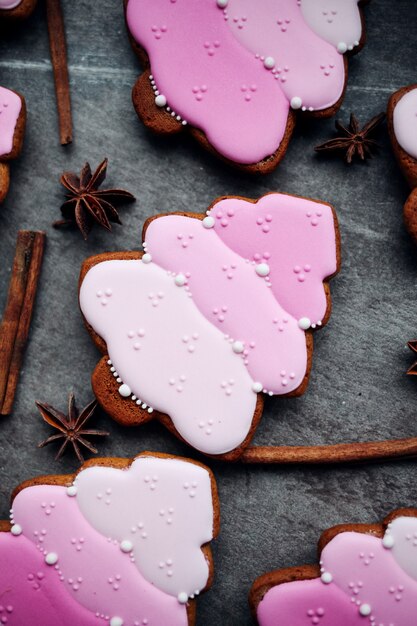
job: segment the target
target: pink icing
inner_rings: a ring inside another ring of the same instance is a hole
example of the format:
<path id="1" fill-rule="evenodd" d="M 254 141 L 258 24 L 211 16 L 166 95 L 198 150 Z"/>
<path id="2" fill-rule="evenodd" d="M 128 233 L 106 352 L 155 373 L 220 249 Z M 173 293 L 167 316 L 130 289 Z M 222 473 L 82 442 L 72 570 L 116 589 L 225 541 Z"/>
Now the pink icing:
<path id="1" fill-rule="evenodd" d="M 268 591 L 258 606 L 257 615 L 259 626 L 337 626 L 365 626 L 364 621 L 350 601 L 348 597 L 334 585 L 328 588 L 318 579 L 298 581 L 275 586 Z"/>
<path id="2" fill-rule="evenodd" d="M 54 569 L 46 565 L 42 556 L 29 540 L 22 536 L 16 538 L 9 533 L 1 532 L 0 537 L 0 623 L 9 626 L 27 626 L 31 625 L 54 626 L 72 626 L 79 624 L 85 626 L 99 626 L 100 623 L 94 615 L 77 602 L 64 590 Z"/>
<path id="3" fill-rule="evenodd" d="M 80 307 L 88 322 L 106 342 L 109 356 L 120 378 L 133 394 L 145 404 L 169 415 L 178 431 L 191 445 L 206 453 L 221 454 L 233 449 L 242 443 L 249 432 L 258 396 L 252 390 L 252 381 L 242 361 L 233 351 L 221 332 L 200 313 L 185 287 L 177 286 L 173 277 L 154 263 L 139 261 L 108 261 L 97 264 L 87 272 L 80 289 Z"/>
<path id="4" fill-rule="evenodd" d="M 12 626 L 68 626 L 97 624 L 97 618 L 110 626 L 188 626 L 186 603 L 207 586 L 210 568 L 200 547 L 213 539 L 214 516 L 211 481 L 208 471 L 201 466 L 174 458 L 160 458 L 141 455 L 128 469 L 94 466 L 82 470 L 70 487 L 51 485 L 34 485 L 21 490 L 14 500 L 11 514 L 12 528 L 10 533 L 0 533 L 0 622 Z"/>
<path id="5" fill-rule="evenodd" d="M 389 527 L 383 540 L 372 535 L 354 532 L 339 533 L 326 545 L 321 555 L 321 578 L 310 581 L 298 581 L 277 586 L 268 591 L 258 606 L 257 613 L 260 626 L 308 626 L 312 625 L 331 626 L 338 624 L 345 626 L 359 626 L 363 624 L 369 626 L 414 626 L 416 622 L 417 590 L 417 580 L 412 577 L 417 571 L 417 549 L 413 549 L 417 543 L 417 518 L 399 517 Z"/>
<path id="6" fill-rule="evenodd" d="M 414 626 L 416 617 L 415 613 L 417 605 L 417 582 L 409 577 L 396 562 L 390 550 L 384 548 L 381 539 L 369 535 L 358 533 L 343 533 L 335 537 L 327 547 L 323 550 L 321 559 L 323 569 L 331 573 L 334 583 L 350 597 L 360 608 L 364 603 L 371 607 L 373 616 L 372 625 L 396 623 L 402 626 Z"/>
<path id="7" fill-rule="evenodd" d="M 227 198 L 216 203 L 210 213 L 216 220 L 215 228 L 216 232 L 226 245 L 244 258 L 259 263 L 266 260 L 270 268 L 270 276 L 273 294 L 283 308 L 297 320 L 303 317 L 309 318 L 314 325 L 320 322 L 325 318 L 327 307 L 327 300 L 322 281 L 337 272 L 337 239 L 335 231 L 336 219 L 329 205 L 302 198 L 281 194 L 268 194 L 254 204 L 238 198 Z"/>
<path id="8" fill-rule="evenodd" d="M 298 322 L 285 311 L 274 297 L 269 281 L 257 274 L 253 265 L 227 247 L 217 235 L 218 229 L 207 229 L 199 219 L 173 215 L 159 218 L 151 222 L 146 233 L 146 249 L 158 265 L 175 273 L 182 273 L 188 277 L 188 285 L 194 301 L 204 316 L 232 341 L 241 341 L 245 349 L 239 356 L 247 367 L 253 381 L 260 381 L 264 389 L 275 394 L 284 394 L 297 389 L 305 377 L 307 368 L 307 351 L 304 331 L 299 328 Z"/>
<path id="9" fill-rule="evenodd" d="M 65 487 L 49 486 L 35 486 L 21 491 L 14 501 L 13 508 L 14 522 L 22 526 L 24 536 L 33 543 L 42 554 L 56 553 L 59 557 L 55 573 L 56 579 L 60 581 L 66 593 L 70 594 L 76 602 L 95 614 L 121 617 L 126 624 L 142 623 L 147 618 L 151 624 L 159 620 L 159 624 L 171 623 L 180 626 L 187 626 L 187 620 L 184 608 L 177 600 L 161 592 L 142 577 L 128 555 L 122 552 L 119 545 L 108 541 L 105 535 L 99 534 L 87 521 L 78 507 L 76 498 L 68 497 Z"/>
<path id="10" fill-rule="evenodd" d="M 290 103 L 293 97 L 301 98 L 302 105 L 309 109 L 320 110 L 333 106 L 339 99 L 343 92 L 345 79 L 344 60 L 334 47 L 322 39 L 311 29 L 304 19 L 299 5 L 294 0 L 278 3 L 274 0 L 229 0 L 224 13 L 235 37 L 244 47 L 260 57 L 275 59 L 275 65 L 271 72 Z"/>
<path id="11" fill-rule="evenodd" d="M 417 87 L 403 95 L 395 107 L 393 115 L 393 120 L 394 132 L 397 140 L 400 145 L 408 154 L 417 160 Z"/>
<path id="12" fill-rule="evenodd" d="M 0 158 L 6 156 L 12 151 L 16 126 L 22 107 L 22 102 L 19 96 L 14 92 L 5 88 L 0 86 Z"/>
<path id="13" fill-rule="evenodd" d="M 8 10 L 11 9 L 16 8 L 20 3 L 21 5 L 22 0 L 0 0 L 0 9 Z"/>
<path id="14" fill-rule="evenodd" d="M 133 36 L 148 52 L 153 73 L 159 92 L 165 95 L 172 110 L 193 126 L 203 130 L 211 144 L 224 156 L 240 163 L 255 163 L 274 153 L 282 141 L 286 126 L 289 104 L 282 91 L 274 87 L 272 77 L 249 52 L 243 49 L 233 36 L 214 0 L 201 0 L 169 2 L 165 0 L 130 0 L 127 6 L 127 22 Z"/>
<path id="15" fill-rule="evenodd" d="M 209 473 L 202 467 L 179 460 L 140 457 L 131 467 L 128 473 L 108 467 L 87 469 L 77 476 L 77 500 L 81 511 L 90 524 L 101 534 L 119 542 L 128 539 L 133 545 L 132 555 L 137 568 L 151 584 L 176 598 L 181 593 L 192 596 L 206 587 L 210 568 L 200 547 L 213 539 L 213 507 Z M 129 494 L 137 494 L 133 502 Z M 99 500 L 96 494 L 104 494 Z"/>
<path id="16" fill-rule="evenodd" d="M 304 18 L 312 30 L 325 40 L 337 47 L 339 47 L 341 52 L 348 50 L 352 50 L 354 46 L 358 46 L 362 36 L 362 23 L 360 11 L 358 7 L 359 0 L 301 0 L 301 9 Z"/>
<path id="17" fill-rule="evenodd" d="M 414 517 L 401 517 L 394 520 L 387 528 L 386 535 L 393 542 L 392 553 L 400 567 L 410 576 L 417 581 L 417 519 Z"/>
<path id="18" fill-rule="evenodd" d="M 204 131 L 211 145 L 224 156 L 238 163 L 251 164 L 262 161 L 277 151 L 285 133 L 290 105 L 295 109 L 321 110 L 333 107 L 341 97 L 345 82 L 345 72 L 343 60 L 335 49 L 344 52 L 356 44 L 361 32 L 361 22 L 356 0 L 345 0 L 344 5 L 335 0 L 327 10 L 330 0 L 313 0 L 319 9 L 307 0 L 282 0 L 277 8 L 275 0 L 194 0 L 190 2 L 158 0 L 129 0 L 127 7 L 127 23 L 133 37 L 149 54 L 152 72 L 152 85 L 162 100 L 157 106 L 169 106 L 167 110 L 181 121 Z M 332 16 L 332 24 L 327 17 L 328 10 Z"/>

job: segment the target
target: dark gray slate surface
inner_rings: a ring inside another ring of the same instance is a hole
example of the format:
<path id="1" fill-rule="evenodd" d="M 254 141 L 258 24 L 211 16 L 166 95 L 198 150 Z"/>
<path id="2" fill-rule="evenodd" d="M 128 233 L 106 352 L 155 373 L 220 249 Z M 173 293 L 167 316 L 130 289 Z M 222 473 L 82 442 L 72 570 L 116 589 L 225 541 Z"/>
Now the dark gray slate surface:
<path id="1" fill-rule="evenodd" d="M 315 157 L 312 147 L 332 134 L 333 119 L 300 125 L 284 161 L 275 173 L 262 179 L 239 174 L 218 163 L 187 138 L 155 139 L 139 123 L 131 105 L 130 90 L 140 69 L 126 37 L 121 0 L 66 0 L 65 5 L 76 141 L 66 150 L 58 146 L 55 107 L 44 14 L 42 8 L 23 26 L 0 33 L 0 83 L 24 93 L 29 109 L 27 137 L 23 157 L 13 165 L 11 191 L 0 211 L 0 308 L 4 305 L 17 229 L 46 229 L 48 244 L 35 315 L 14 415 L 0 423 L 0 517 L 7 517 L 10 492 L 21 481 L 40 474 L 70 472 L 77 466 L 70 456 L 55 464 L 52 449 L 37 450 L 36 443 L 50 432 L 41 422 L 34 405 L 35 397 L 65 407 L 67 390 L 73 386 L 81 403 L 91 398 L 89 377 L 99 357 L 82 324 L 77 305 L 77 276 L 83 258 L 98 252 L 138 247 L 143 219 L 162 210 L 203 211 L 217 195 L 232 194 L 256 197 L 274 189 L 323 199 L 335 205 L 341 222 L 343 263 L 339 277 L 332 282 L 333 314 L 328 326 L 316 336 L 313 371 L 309 388 L 303 399 L 269 400 L 255 443 L 315 444 L 416 435 L 416 382 L 404 376 L 412 358 L 404 344 L 416 334 L 417 257 L 402 224 L 401 211 L 408 190 L 395 163 L 385 135 L 381 155 L 371 163 L 347 168 L 342 161 Z M 253 578 L 269 569 L 314 561 L 319 532 L 331 525 L 344 522 L 371 522 L 379 519 L 394 507 L 417 504 L 414 462 L 363 467 L 287 469 L 248 467 L 210 462 L 218 479 L 222 516 L 222 532 L 214 547 L 216 574 L 214 588 L 198 601 L 198 626 L 217 624 L 232 626 L 251 624 L 246 598 Z M 346 100 L 339 116 L 346 119 L 353 109 L 363 121 L 385 108 L 390 92 L 417 79 L 415 26 L 417 15 L 416 0 L 374 0 L 367 10 L 368 44 L 351 62 Z M 116 227 L 113 234 L 96 231 L 85 244 L 77 232 L 57 232 L 49 225 L 57 217 L 62 194 L 57 180 L 62 169 L 79 169 L 86 158 L 96 165 L 105 155 L 110 158 L 109 180 L 138 194 L 138 203 L 123 210 L 124 227 Z M 150 449 L 195 456 L 157 424 L 127 431 L 104 416 L 98 421 L 112 433 L 100 447 L 101 454 L 128 456 Z"/>

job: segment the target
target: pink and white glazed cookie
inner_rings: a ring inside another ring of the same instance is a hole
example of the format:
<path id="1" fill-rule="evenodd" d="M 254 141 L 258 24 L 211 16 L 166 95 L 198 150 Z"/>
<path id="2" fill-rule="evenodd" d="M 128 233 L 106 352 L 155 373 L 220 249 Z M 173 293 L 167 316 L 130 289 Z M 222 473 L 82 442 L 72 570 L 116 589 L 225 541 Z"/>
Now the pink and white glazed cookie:
<path id="1" fill-rule="evenodd" d="M 209 469 L 200 464 L 176 457 L 145 452 L 134 460 L 114 459 L 100 459 L 84 464 L 76 476 L 49 476 L 23 483 L 14 493 L 11 511 L 11 524 L 3 522 L 0 529 L 0 623 L 9 626 L 73 626 L 77 624 L 84 626 L 192 626 L 195 622 L 195 602 L 197 596 L 212 584 L 213 566 L 209 543 L 217 535 L 219 528 L 218 500 L 214 478 Z"/>
<path id="2" fill-rule="evenodd" d="M 37 4 L 37 0 L 0 0 L 0 21 L 3 19 L 24 19 L 28 17 L 32 12 Z"/>
<path id="3" fill-rule="evenodd" d="M 417 509 L 402 509 L 394 512 L 381 524 L 340 526 L 330 529 L 323 534 L 319 544 L 320 566 L 305 566 L 275 571 L 260 577 L 255 581 L 250 594 L 250 605 L 259 626 L 350 626 L 378 626 L 383 625 L 414 626 L 416 622 L 417 590 Z"/>
<path id="4" fill-rule="evenodd" d="M 390 99 L 388 105 L 387 118 L 390 137 L 394 153 L 406 179 L 411 187 L 412 191 L 404 207 L 404 219 L 407 229 L 417 244 L 417 83 L 403 88 L 393 94 Z"/>
<path id="5" fill-rule="evenodd" d="M 23 96 L 12 90 L 0 86 L 0 203 L 4 200 L 7 194 L 10 182 L 9 161 L 16 158 L 20 153 L 23 143 L 24 134 L 26 119 L 26 108 Z"/>
<path id="6" fill-rule="evenodd" d="M 285 194 L 272 193 L 255 202 L 240 197 L 226 197 L 215 201 L 206 214 L 182 214 L 160 215 L 147 221 L 143 230 L 144 253 L 103 254 L 87 260 L 83 265 L 80 281 L 80 307 L 92 337 L 104 355 L 93 375 L 93 388 L 98 401 L 114 419 L 127 425 L 140 424 L 156 416 L 175 434 L 202 453 L 236 460 L 250 442 L 262 413 L 264 395 L 299 395 L 305 391 L 311 366 L 312 344 L 311 330 L 324 326 L 330 314 L 329 280 L 339 269 L 339 237 L 337 221 L 331 205 Z"/>
<path id="7" fill-rule="evenodd" d="M 193 136 L 208 149 L 222 158 L 247 170 L 266 173 L 272 170 L 284 156 L 294 127 L 296 112 L 322 117 L 333 115 L 341 104 L 347 80 L 347 64 L 344 54 L 359 50 L 364 42 L 364 29 L 361 0 L 215 0 L 195 0 L 189 3 L 178 0 L 125 0 L 127 25 L 135 48 L 145 68 L 133 91 L 133 102 L 139 116 L 147 127 L 158 133 L 175 133 L 187 127 Z"/>

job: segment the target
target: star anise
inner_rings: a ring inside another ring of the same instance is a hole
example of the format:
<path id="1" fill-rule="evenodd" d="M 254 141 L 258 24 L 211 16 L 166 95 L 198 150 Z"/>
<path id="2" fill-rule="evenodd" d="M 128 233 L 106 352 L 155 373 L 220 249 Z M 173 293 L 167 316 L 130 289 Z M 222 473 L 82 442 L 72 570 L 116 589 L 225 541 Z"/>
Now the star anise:
<path id="1" fill-rule="evenodd" d="M 98 451 L 84 436 L 106 436 L 110 434 L 105 431 L 84 429 L 85 424 L 93 415 L 97 407 L 97 400 L 91 402 L 79 412 L 76 408 L 74 394 L 70 391 L 68 402 L 68 416 L 48 404 L 36 401 L 36 404 L 44 421 L 60 432 L 58 434 L 52 435 L 38 445 L 41 448 L 56 441 L 64 440 L 54 460 L 61 458 L 69 443 L 71 444 L 80 463 L 84 461 L 83 455 L 81 454 L 80 445 L 85 447 L 95 455 Z"/>
<path id="2" fill-rule="evenodd" d="M 417 355 L 417 340 L 413 340 L 408 342 L 408 346 L 412 352 L 416 355 Z M 417 361 L 415 361 L 408 370 L 407 373 L 409 375 L 417 375 Z"/>
<path id="3" fill-rule="evenodd" d="M 336 121 L 335 126 L 340 136 L 331 139 L 320 145 L 315 147 L 315 151 L 320 152 L 344 152 L 347 163 L 350 164 L 355 156 L 362 160 L 373 157 L 373 151 L 380 146 L 371 136 L 383 122 L 385 118 L 385 113 L 381 113 L 374 117 L 361 128 L 355 115 L 352 113 L 350 117 L 350 122 L 347 128 L 339 121 Z"/>
<path id="4" fill-rule="evenodd" d="M 121 189 L 99 189 L 106 177 L 108 159 L 104 159 L 93 174 L 88 162 L 86 162 L 79 176 L 71 172 L 64 172 L 60 180 L 62 184 L 69 192 L 68 199 L 61 205 L 61 213 L 65 219 L 54 222 L 53 226 L 58 227 L 70 224 L 77 225 L 86 240 L 94 222 L 111 231 L 111 222 L 121 224 L 118 212 L 114 205 L 121 202 L 135 201 L 135 197 L 130 193 Z"/>

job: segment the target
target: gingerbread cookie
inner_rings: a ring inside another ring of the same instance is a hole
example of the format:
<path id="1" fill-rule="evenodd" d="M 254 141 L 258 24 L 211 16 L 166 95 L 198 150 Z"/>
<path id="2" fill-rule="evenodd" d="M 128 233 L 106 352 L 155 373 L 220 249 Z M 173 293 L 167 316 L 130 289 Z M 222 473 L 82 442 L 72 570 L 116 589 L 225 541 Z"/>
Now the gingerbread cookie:
<path id="1" fill-rule="evenodd" d="M 336 217 L 330 204 L 273 192 L 255 202 L 240 197 L 225 197 L 215 201 L 206 214 L 183 214 L 159 215 L 146 221 L 143 232 L 144 252 L 109 253 L 90 258 L 83 265 L 80 280 L 80 306 L 92 337 L 104 356 L 93 374 L 93 390 L 99 402 L 114 419 L 126 425 L 136 425 L 157 417 L 175 434 L 201 452 L 227 459 L 237 459 L 249 443 L 262 414 L 263 395 L 300 395 L 307 386 L 312 354 L 312 330 L 325 325 L 330 313 L 329 280 L 339 269 L 339 235 Z"/>
<path id="2" fill-rule="evenodd" d="M 411 194 L 404 207 L 404 220 L 407 228 L 415 242 L 417 242 L 417 84 L 402 88 L 393 94 L 389 100 L 387 116 L 389 132 L 395 156 L 412 190 Z"/>
<path id="3" fill-rule="evenodd" d="M 0 86 L 0 202 L 4 201 L 7 194 L 10 182 L 9 161 L 16 158 L 20 154 L 23 143 L 24 134 L 26 119 L 26 107 L 24 98 L 18 93 L 6 88 Z"/>
<path id="4" fill-rule="evenodd" d="M 417 601 L 417 509 L 402 509 L 394 512 L 386 518 L 382 524 L 338 526 L 326 531 L 319 541 L 320 566 L 303 566 L 272 572 L 257 579 L 250 592 L 250 604 L 259 626 L 389 626 L 415 626 Z"/>
<path id="5" fill-rule="evenodd" d="M 37 3 L 37 0 L 0 0 L 0 21 L 3 19 L 24 19 L 28 17 L 33 11 Z"/>
<path id="6" fill-rule="evenodd" d="M 186 128 L 206 149 L 248 171 L 267 173 L 276 167 L 285 154 L 296 121 L 296 112 L 317 117 L 332 116 L 341 105 L 347 81 L 347 60 L 344 55 L 358 51 L 365 41 L 362 0 L 195 0 L 191 2 L 156 0 L 125 0 L 127 24 L 133 43 L 145 70 L 133 89 L 133 102 L 138 115 L 146 126 L 157 133 L 176 133 Z"/>
<path id="7" fill-rule="evenodd" d="M 192 626 L 195 622 L 195 600 L 197 595 L 212 584 L 213 569 L 209 542 L 217 535 L 219 528 L 218 501 L 215 482 L 211 471 L 203 465 L 175 457 L 147 452 L 134 459 L 100 459 L 84 464 L 76 476 L 50 476 L 28 481 L 15 490 L 11 512 L 11 524 L 3 522 L 0 529 L 0 623 L 9 626 L 96 626 L 100 624 L 111 626 Z"/>

